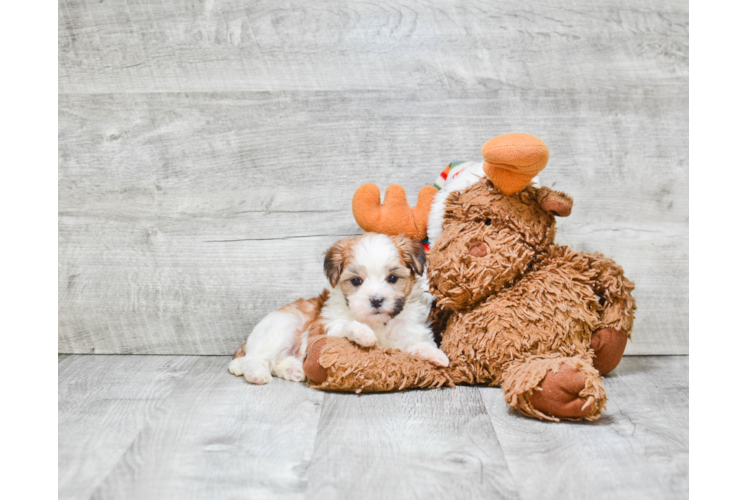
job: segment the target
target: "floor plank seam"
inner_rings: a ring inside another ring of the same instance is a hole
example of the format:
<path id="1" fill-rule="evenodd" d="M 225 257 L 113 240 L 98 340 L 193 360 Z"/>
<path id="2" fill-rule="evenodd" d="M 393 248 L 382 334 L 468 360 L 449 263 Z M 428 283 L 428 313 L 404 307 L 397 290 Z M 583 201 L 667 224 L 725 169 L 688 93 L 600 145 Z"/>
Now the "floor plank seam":
<path id="1" fill-rule="evenodd" d="M 318 419 L 317 424 L 315 427 L 315 435 L 309 464 L 305 473 L 307 473 L 307 478 L 303 499 L 309 499 L 309 481 L 308 472 L 314 462 L 314 458 L 316 453 L 320 434 L 320 427 L 322 424 L 322 416 L 326 403 L 329 399 L 330 393 L 325 392 L 321 403 L 320 404 L 320 409 L 318 413 Z M 310 387 L 307 389 L 313 391 L 317 390 Z"/>
<path id="2" fill-rule="evenodd" d="M 490 425 L 499 447 L 499 450 L 504 460 L 514 487 L 514 489 L 517 493 L 517 497 L 521 500 L 522 498 L 521 492 L 518 486 L 514 471 L 513 471 L 507 456 L 503 448 L 501 441 L 494 425 L 490 410 L 483 397 L 483 394 L 479 386 L 474 386 L 480 398 L 481 403 L 483 406 L 489 419 Z M 503 396 L 503 391 L 499 387 L 494 389 L 502 391 L 502 398 Z"/>
<path id="3" fill-rule="evenodd" d="M 129 445 L 124 449 L 117 459 L 102 478 L 92 489 L 92 493 L 88 500 L 96 498 L 98 489 L 104 484 L 118 465 L 123 457 L 127 454 L 139 437 L 144 429 L 149 425 L 151 421 L 158 413 L 174 392 L 183 382 L 186 377 L 194 368 L 198 361 L 197 356 L 195 356 L 195 360 L 188 370 L 185 370 L 184 374 L 181 377 L 179 382 L 175 384 L 157 407 L 153 411 L 149 418 L 144 421 L 142 426 L 137 431 Z"/>

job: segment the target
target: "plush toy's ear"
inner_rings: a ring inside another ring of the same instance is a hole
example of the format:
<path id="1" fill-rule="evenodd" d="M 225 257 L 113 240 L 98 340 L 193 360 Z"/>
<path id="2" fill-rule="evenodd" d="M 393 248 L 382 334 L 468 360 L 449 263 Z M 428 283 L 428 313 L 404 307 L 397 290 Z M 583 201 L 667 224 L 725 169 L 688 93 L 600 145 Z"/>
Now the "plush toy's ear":
<path id="1" fill-rule="evenodd" d="M 565 193 L 552 190 L 546 187 L 538 188 L 536 198 L 542 209 L 556 216 L 565 217 L 570 216 L 573 204 L 573 199 Z"/>
<path id="2" fill-rule="evenodd" d="M 324 272 L 333 288 L 337 285 L 345 265 L 346 255 L 346 250 L 350 242 L 350 238 L 337 241 L 326 253 L 324 261 Z"/>
<path id="3" fill-rule="evenodd" d="M 391 239 L 400 253 L 404 262 L 416 275 L 421 276 L 423 273 L 427 258 L 425 251 L 420 242 L 403 236 L 402 234 L 397 236 L 391 236 Z"/>
<path id="4" fill-rule="evenodd" d="M 352 209 L 355 220 L 364 231 L 393 235 L 403 234 L 418 241 L 426 238 L 429 211 L 434 198 L 438 190 L 432 186 L 426 186 L 420 190 L 416 207 L 409 207 L 405 192 L 401 185 L 391 185 L 386 189 L 384 203 L 380 204 L 380 190 L 376 185 L 371 183 L 360 186 L 354 194 L 352 202 Z"/>

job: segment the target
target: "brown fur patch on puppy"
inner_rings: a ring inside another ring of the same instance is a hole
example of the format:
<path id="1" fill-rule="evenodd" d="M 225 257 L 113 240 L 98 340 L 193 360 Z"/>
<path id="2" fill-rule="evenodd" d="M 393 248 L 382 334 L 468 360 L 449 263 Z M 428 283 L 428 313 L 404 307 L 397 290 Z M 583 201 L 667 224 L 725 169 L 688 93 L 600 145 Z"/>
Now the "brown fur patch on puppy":
<path id="1" fill-rule="evenodd" d="M 295 301 L 280 308 L 278 312 L 296 315 L 304 319 L 305 322 L 302 328 L 297 331 L 291 348 L 289 354 L 295 356 L 304 348 L 303 341 L 304 333 L 308 331 L 308 338 L 315 334 L 319 335 L 323 334 L 323 326 L 319 316 L 322 308 L 329 297 L 329 290 L 324 290 L 319 296 L 309 299 L 300 298 Z"/>
<path id="2" fill-rule="evenodd" d="M 324 272 L 332 287 L 337 286 L 346 263 L 350 258 L 354 244 L 358 238 L 348 238 L 337 241 L 327 252 L 324 261 Z"/>
<path id="3" fill-rule="evenodd" d="M 239 357 L 244 357 L 246 354 L 245 350 L 246 346 L 246 342 L 236 349 L 232 359 L 235 359 Z"/>
<path id="4" fill-rule="evenodd" d="M 422 245 L 417 241 L 401 235 L 398 235 L 389 237 L 400 253 L 403 263 L 414 272 L 418 276 L 422 275 L 424 270 L 427 259 L 425 251 Z"/>

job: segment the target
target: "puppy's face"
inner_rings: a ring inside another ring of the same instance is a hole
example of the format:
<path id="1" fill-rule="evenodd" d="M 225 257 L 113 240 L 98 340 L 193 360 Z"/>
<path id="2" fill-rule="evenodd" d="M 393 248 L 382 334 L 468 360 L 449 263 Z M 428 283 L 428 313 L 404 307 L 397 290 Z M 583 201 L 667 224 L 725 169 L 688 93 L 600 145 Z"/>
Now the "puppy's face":
<path id="1" fill-rule="evenodd" d="M 327 277 L 333 287 L 340 286 L 347 304 L 357 321 L 370 324 L 386 323 L 401 312 L 418 276 L 423 274 L 426 256 L 421 244 L 404 236 L 389 236 L 373 233 L 367 233 L 361 236 L 336 242 L 327 252 L 324 266 Z"/>

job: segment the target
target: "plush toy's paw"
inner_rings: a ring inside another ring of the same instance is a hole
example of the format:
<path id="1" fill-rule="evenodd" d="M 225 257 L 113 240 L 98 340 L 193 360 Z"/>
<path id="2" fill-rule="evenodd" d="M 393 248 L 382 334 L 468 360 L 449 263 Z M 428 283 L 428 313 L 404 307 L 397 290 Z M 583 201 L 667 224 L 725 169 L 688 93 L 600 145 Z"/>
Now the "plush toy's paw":
<path id="1" fill-rule="evenodd" d="M 442 350 L 435 346 L 425 342 L 421 342 L 410 346 L 406 349 L 406 352 L 418 356 L 436 366 L 447 367 L 449 364 L 449 360 L 445 353 Z"/>
<path id="2" fill-rule="evenodd" d="M 561 364 L 557 372 L 549 370 L 537 389 L 530 394 L 529 399 L 532 405 L 543 413 L 564 418 L 584 418 L 592 412 L 593 406 L 589 400 L 580 396 L 580 392 L 584 391 L 586 378 L 584 374 L 567 364 Z"/>
<path id="3" fill-rule="evenodd" d="M 328 374 L 327 369 L 320 364 L 320 356 L 322 351 L 325 346 L 327 341 L 326 337 L 322 337 L 317 340 L 310 343 L 308 349 L 307 354 L 303 362 L 303 369 L 308 380 L 317 384 L 321 384 L 326 381 Z"/>
<path id="4" fill-rule="evenodd" d="M 348 339 L 364 347 L 372 347 L 376 345 L 378 340 L 373 330 L 368 325 L 355 321 L 350 323 L 348 334 Z"/>
<path id="5" fill-rule="evenodd" d="M 593 361 L 593 366 L 598 370 L 601 375 L 605 375 L 615 369 L 620 362 L 622 358 L 628 339 L 626 334 L 613 328 L 605 328 L 593 333 L 591 341 L 591 347 L 595 352 L 595 357 Z"/>
<path id="6" fill-rule="evenodd" d="M 605 408 L 607 399 L 602 380 L 598 372 L 592 365 L 592 360 L 585 357 L 562 357 L 557 354 L 536 355 L 510 362 L 503 375 L 502 389 L 507 404 L 526 415 L 544 420 L 557 421 L 561 418 L 594 420 L 600 416 Z"/>

